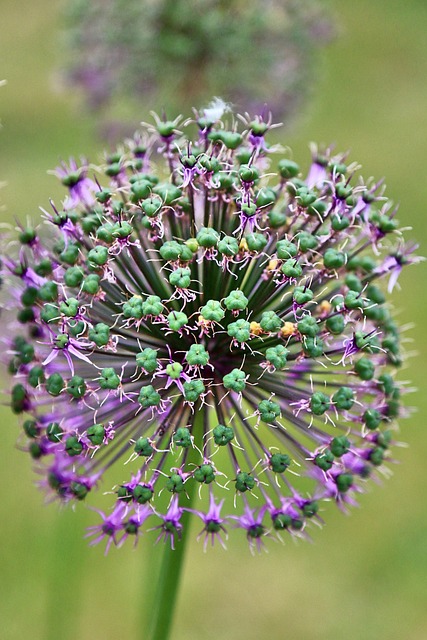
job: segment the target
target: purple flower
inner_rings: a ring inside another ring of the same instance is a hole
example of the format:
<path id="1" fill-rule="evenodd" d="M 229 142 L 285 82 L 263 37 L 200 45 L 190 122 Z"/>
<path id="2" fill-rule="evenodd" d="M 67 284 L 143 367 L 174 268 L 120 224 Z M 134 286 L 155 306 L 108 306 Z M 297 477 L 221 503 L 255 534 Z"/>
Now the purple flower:
<path id="1" fill-rule="evenodd" d="M 53 206 L 38 228 L 19 226 L 2 259 L 3 292 L 8 325 L 4 336 L 5 356 L 12 379 L 10 407 L 22 420 L 25 443 L 49 496 L 65 502 L 91 500 L 105 474 L 116 475 L 111 512 L 100 513 L 103 522 L 90 529 L 92 543 L 107 540 L 107 547 L 142 537 L 147 521 L 172 548 L 181 536 L 188 510 L 201 519 L 204 544 L 225 543 L 227 522 L 244 531 L 252 549 L 260 549 L 268 538 L 288 534 L 307 537 L 311 523 L 320 525 L 323 501 L 333 501 L 343 510 L 354 504 L 359 493 L 388 468 L 396 419 L 406 415 L 399 402 L 403 391 L 396 374 L 402 362 L 398 328 L 387 302 L 387 279 L 391 290 L 403 266 L 417 262 L 414 245 L 404 245 L 394 210 L 376 183 L 357 177 L 358 166 L 330 149 L 316 150 L 306 180 L 298 164 L 267 143 L 268 133 L 274 126 L 268 114 L 241 117 L 242 131 L 222 103 L 218 102 L 195 115 L 191 140 L 178 129 L 183 119 L 159 118 L 125 147 L 109 154 L 105 165 L 92 177 L 89 163 L 63 165 L 56 173 L 68 189 L 62 207 Z M 192 493 L 200 494 L 200 505 L 189 508 Z"/>

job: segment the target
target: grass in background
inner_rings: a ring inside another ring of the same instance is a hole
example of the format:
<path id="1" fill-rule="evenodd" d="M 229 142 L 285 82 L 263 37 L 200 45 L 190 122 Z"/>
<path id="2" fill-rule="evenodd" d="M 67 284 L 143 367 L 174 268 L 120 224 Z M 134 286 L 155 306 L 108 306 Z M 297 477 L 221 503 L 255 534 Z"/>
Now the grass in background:
<path id="1" fill-rule="evenodd" d="M 419 407 L 417 415 L 402 423 L 402 437 L 411 447 L 395 451 L 402 464 L 392 466 L 396 476 L 360 499 L 362 507 L 347 518 L 329 507 L 326 528 L 313 534 L 315 544 L 269 544 L 269 553 L 252 558 L 242 541 L 232 540 L 227 553 L 218 548 L 203 554 L 202 547 L 193 540 L 188 553 L 183 587 L 178 604 L 174 640 L 257 640 L 261 638 L 304 640 L 402 640 L 424 640 L 427 626 L 426 602 L 427 547 L 425 540 L 427 527 L 425 454 L 427 441 L 423 418 L 427 410 L 423 366 L 427 356 L 423 330 L 426 311 L 425 266 L 410 267 L 402 279 L 402 291 L 394 296 L 403 322 L 417 324 L 408 334 L 420 356 L 411 360 L 400 378 L 409 377 L 420 390 L 407 401 Z M 296 160 L 309 159 L 307 141 L 335 142 L 337 149 L 351 149 L 351 159 L 363 163 L 363 174 L 387 177 L 388 193 L 400 202 L 402 224 L 414 227 L 413 237 L 422 241 L 421 253 L 426 255 L 427 217 L 424 210 L 427 192 L 423 171 L 427 141 L 427 6 L 420 0 L 403 3 L 397 0 L 329 0 L 342 32 L 324 56 L 323 75 L 314 91 L 317 96 L 285 142 L 294 148 Z M 43 506 L 43 495 L 36 489 L 29 459 L 15 447 L 18 431 L 16 418 L 4 409 L 0 415 L 2 422 L 0 528 L 0 615 L 3 640 L 19 640 L 27 635 L 34 640 L 46 640 L 46 607 L 49 591 L 55 588 L 60 628 L 55 637 L 85 640 L 144 637 L 143 629 L 137 629 L 137 607 L 144 607 L 144 568 L 152 551 L 151 540 L 142 539 L 136 551 L 127 547 L 103 557 L 103 548 L 89 548 L 82 538 L 85 526 L 97 516 L 83 508 L 58 514 L 57 505 Z M 62 191 L 47 173 L 62 158 L 83 154 L 95 162 L 103 146 L 94 136 L 95 122 L 79 112 L 77 96 L 67 97 L 56 90 L 52 72 L 60 60 L 57 35 L 59 8 L 57 3 L 3 0 L 0 57 L 8 85 L 0 90 L 0 180 L 9 183 L 0 193 L 5 208 L 3 220 L 39 216 L 38 206 L 47 206 L 49 196 L 59 201 Z M 63 582 L 57 585 L 52 567 L 58 556 L 63 568 Z M 149 104 L 141 108 L 141 120 L 148 118 Z M 52 531 L 58 538 L 52 547 Z"/>

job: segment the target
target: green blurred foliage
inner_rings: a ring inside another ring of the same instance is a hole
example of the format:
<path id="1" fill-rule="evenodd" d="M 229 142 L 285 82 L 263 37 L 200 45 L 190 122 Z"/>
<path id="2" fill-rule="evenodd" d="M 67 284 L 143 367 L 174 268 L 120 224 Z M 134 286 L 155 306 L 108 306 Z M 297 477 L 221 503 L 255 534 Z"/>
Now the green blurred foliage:
<path id="1" fill-rule="evenodd" d="M 326 515 L 327 527 L 313 534 L 314 544 L 268 544 L 269 552 L 253 558 L 239 537 L 232 537 L 227 553 L 218 547 L 204 554 L 201 544 L 191 540 L 177 612 L 174 640 L 257 640 L 263 637 L 326 640 L 425 640 L 427 625 L 426 601 L 427 591 L 427 528 L 425 455 L 427 443 L 423 417 L 427 411 L 424 366 L 427 356 L 423 324 L 426 316 L 425 265 L 408 268 L 394 297 L 403 324 L 416 324 L 407 331 L 408 349 L 419 353 L 409 361 L 400 378 L 412 380 L 419 391 L 408 396 L 407 403 L 418 407 L 418 412 L 402 423 L 402 439 L 411 445 L 395 451 L 401 464 L 393 467 L 394 476 L 359 499 L 362 507 L 346 518 L 331 505 Z M 94 516 L 84 508 L 59 512 L 57 505 L 44 505 L 28 460 L 16 445 L 18 430 L 15 419 L 6 408 L 1 411 L 2 425 L 0 527 L 0 600 L 1 638 L 15 640 L 27 636 L 35 640 L 143 638 L 159 547 L 153 549 L 151 539 L 143 539 L 135 551 L 130 546 L 103 556 L 103 548 L 89 548 L 81 535 Z M 296 159 L 308 158 L 307 141 L 335 142 L 338 150 L 351 148 L 351 159 L 363 162 L 364 174 L 387 177 L 388 194 L 400 203 L 400 222 L 413 227 L 412 237 L 421 242 L 420 252 L 426 254 L 427 218 L 424 211 L 427 188 L 423 172 L 427 135 L 427 6 L 424 0 L 358 0 L 329 0 L 341 31 L 323 56 L 323 75 L 317 87 L 317 94 L 299 128 L 283 142 L 293 147 Z M 76 99 L 57 92 L 52 75 L 57 60 L 59 7 L 57 3 L 3 0 L 0 46 L 1 72 L 9 84 L 0 89 L 0 115 L 4 129 L 0 133 L 0 179 L 8 184 L 0 191 L 4 221 L 39 215 L 38 206 L 48 206 L 48 197 L 59 198 L 61 191 L 54 178 L 46 174 L 64 157 L 83 154 L 96 161 L 101 149 L 93 134 L 94 122 L 79 114 Z"/>

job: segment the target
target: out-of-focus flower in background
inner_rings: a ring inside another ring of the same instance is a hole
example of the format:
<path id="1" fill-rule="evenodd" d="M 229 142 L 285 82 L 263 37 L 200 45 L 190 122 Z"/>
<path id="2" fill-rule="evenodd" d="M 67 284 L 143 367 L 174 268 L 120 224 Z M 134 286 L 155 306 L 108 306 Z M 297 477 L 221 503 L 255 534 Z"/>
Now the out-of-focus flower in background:
<path id="1" fill-rule="evenodd" d="M 6 335 L 9 370 L 13 377 L 11 408 L 23 418 L 23 447 L 34 458 L 47 493 L 66 502 L 85 500 L 102 485 L 104 473 L 116 475 L 111 508 L 100 513 L 101 523 L 91 528 L 94 543 L 106 539 L 107 548 L 154 528 L 173 548 L 183 531 L 182 515 L 189 510 L 199 518 L 204 542 L 224 542 L 231 528 L 243 530 L 252 548 L 261 548 L 266 537 L 307 536 L 311 522 L 322 524 L 322 502 L 333 501 L 346 512 L 370 480 L 386 475 L 396 437 L 396 420 L 406 412 L 400 405 L 402 387 L 395 375 L 401 365 L 400 332 L 386 298 L 403 266 L 417 261 L 414 246 L 405 244 L 396 217 L 396 208 L 385 198 L 382 183 L 361 180 L 356 163 L 348 163 L 346 155 L 313 148 L 312 166 L 304 179 L 296 162 L 266 140 L 273 123 L 269 114 L 234 118 L 220 100 L 188 121 L 159 119 L 107 157 L 101 169 L 72 159 L 55 170 L 69 194 L 59 206 L 53 205 L 40 226 L 23 225 L 4 253 L 3 271 L 8 283 L 5 307 L 16 314 Z M 282 154 L 278 164 L 272 164 L 273 152 Z M 191 501 L 197 489 L 201 498 L 197 506 Z"/>
<path id="2" fill-rule="evenodd" d="M 241 111 L 257 112 L 269 95 L 269 106 L 275 118 L 287 121 L 298 112 L 313 85 L 318 67 L 318 48 L 330 39 L 333 29 L 329 18 L 316 0 L 270 0 L 264 1 L 212 0 L 72 0 L 67 4 L 65 20 L 66 28 L 64 35 L 69 48 L 63 76 L 65 86 L 76 86 L 83 90 L 87 105 L 108 118 L 123 112 L 137 124 L 143 106 L 160 109 L 165 105 L 173 111 L 189 110 L 193 105 L 206 103 L 212 95 L 220 95 Z"/>

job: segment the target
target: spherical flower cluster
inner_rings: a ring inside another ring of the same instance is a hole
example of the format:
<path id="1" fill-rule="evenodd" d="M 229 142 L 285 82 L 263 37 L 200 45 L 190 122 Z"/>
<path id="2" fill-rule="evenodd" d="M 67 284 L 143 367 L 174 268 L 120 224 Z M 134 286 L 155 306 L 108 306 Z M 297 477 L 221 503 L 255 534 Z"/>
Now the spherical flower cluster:
<path id="1" fill-rule="evenodd" d="M 265 140 L 272 123 L 267 116 L 233 118 L 217 103 L 188 121 L 159 119 L 96 168 L 84 161 L 63 163 L 55 172 L 69 192 L 59 208 L 52 203 L 41 227 L 22 226 L 3 258 L 3 272 L 9 283 L 6 306 L 17 314 L 8 335 L 9 372 L 13 375 L 11 409 L 22 417 L 26 448 L 45 477 L 42 485 L 64 502 L 81 501 L 101 485 L 105 472 L 116 477 L 112 507 L 91 530 L 94 543 L 105 538 L 109 547 L 152 528 L 173 545 L 180 536 L 185 509 L 200 518 L 204 542 L 225 541 L 230 528 L 243 529 L 252 547 L 261 547 L 264 537 L 306 536 L 309 522 L 321 523 L 322 501 L 333 501 L 344 510 L 386 467 L 400 409 L 401 388 L 394 375 L 401 362 L 398 328 L 391 315 L 382 282 L 392 289 L 404 264 L 414 262 L 413 247 L 403 244 L 394 209 L 384 196 L 380 183 L 358 177 L 358 166 L 346 163 L 346 156 L 313 150 L 312 164 L 305 179 L 297 163 Z M 198 487 L 201 504 L 195 508 L 189 498 Z"/>
<path id="2" fill-rule="evenodd" d="M 287 118 L 297 110 L 313 83 L 315 54 L 319 47 L 331 38 L 332 26 L 316 0 L 270 0 L 266 2 L 242 2 L 234 0 L 199 0 L 192 2 L 185 0 L 152 0 L 148 2 L 133 0 L 72 0 L 66 7 L 65 34 L 70 53 L 67 57 L 66 81 L 83 89 L 89 105 L 94 109 L 107 109 L 111 117 L 119 99 L 117 111 L 122 116 L 125 96 L 128 112 L 132 99 L 137 99 L 133 113 L 140 114 L 141 99 L 152 106 L 172 105 L 180 109 L 201 103 L 211 95 L 219 95 L 236 104 L 239 109 L 253 111 L 263 105 L 267 94 L 275 96 L 274 103 L 269 105 L 276 117 Z"/>

